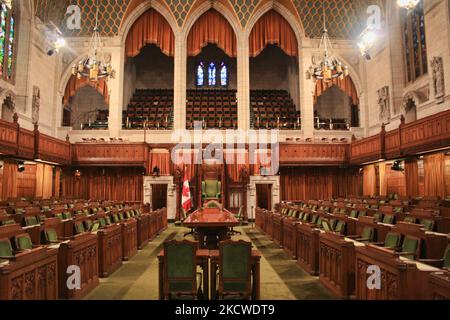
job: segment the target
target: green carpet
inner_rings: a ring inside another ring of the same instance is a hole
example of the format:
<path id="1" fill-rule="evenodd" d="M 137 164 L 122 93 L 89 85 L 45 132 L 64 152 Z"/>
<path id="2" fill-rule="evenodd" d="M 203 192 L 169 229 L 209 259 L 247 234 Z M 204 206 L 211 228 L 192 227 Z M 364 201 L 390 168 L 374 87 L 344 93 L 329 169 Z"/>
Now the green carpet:
<path id="1" fill-rule="evenodd" d="M 262 252 L 261 267 L 261 300 L 303 300 L 332 299 L 331 295 L 319 282 L 318 277 L 313 277 L 301 269 L 294 260 L 289 260 L 281 249 L 257 230 L 249 226 L 235 229 L 242 232 L 242 236 L 236 236 L 232 239 L 241 239 L 252 242 L 255 248 Z M 100 285 L 84 298 L 88 300 L 158 300 L 158 266 L 157 255 L 162 249 L 163 242 L 172 239 L 183 239 L 183 234 L 190 230 L 172 225 L 151 242 L 133 258 L 129 262 L 124 262 L 123 266 L 108 278 L 100 280 Z"/>

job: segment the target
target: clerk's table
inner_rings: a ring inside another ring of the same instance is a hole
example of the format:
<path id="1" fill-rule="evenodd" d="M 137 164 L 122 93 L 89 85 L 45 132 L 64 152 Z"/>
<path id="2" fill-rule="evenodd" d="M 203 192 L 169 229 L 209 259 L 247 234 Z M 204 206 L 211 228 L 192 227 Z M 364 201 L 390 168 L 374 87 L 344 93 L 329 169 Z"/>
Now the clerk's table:
<path id="1" fill-rule="evenodd" d="M 202 208 L 192 213 L 183 223 L 185 227 L 195 229 L 201 248 L 216 249 L 219 247 L 219 242 L 230 238 L 228 234 L 229 228 L 234 227 L 239 225 L 239 221 L 232 213 L 225 209 L 215 208 Z"/>

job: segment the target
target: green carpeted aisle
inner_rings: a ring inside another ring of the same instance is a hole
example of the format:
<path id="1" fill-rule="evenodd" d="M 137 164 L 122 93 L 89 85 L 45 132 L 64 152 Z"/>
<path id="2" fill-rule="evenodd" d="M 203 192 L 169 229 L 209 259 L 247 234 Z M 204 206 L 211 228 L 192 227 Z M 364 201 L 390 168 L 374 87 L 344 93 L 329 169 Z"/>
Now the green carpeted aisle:
<path id="1" fill-rule="evenodd" d="M 262 252 L 261 267 L 261 300 L 293 300 L 316 299 L 332 299 L 331 295 L 319 282 L 317 277 L 312 277 L 297 266 L 295 260 L 289 260 L 282 250 L 254 228 L 248 227 L 235 228 L 242 232 L 242 236 L 236 236 L 232 239 L 243 239 L 252 242 L 255 248 Z M 158 299 L 158 267 L 157 254 L 161 251 L 163 241 L 173 239 L 183 239 L 183 235 L 188 229 L 171 225 L 168 229 L 151 242 L 132 259 L 128 262 L 124 262 L 123 266 L 108 278 L 100 280 L 100 285 L 84 298 L 90 300 L 154 300 Z"/>

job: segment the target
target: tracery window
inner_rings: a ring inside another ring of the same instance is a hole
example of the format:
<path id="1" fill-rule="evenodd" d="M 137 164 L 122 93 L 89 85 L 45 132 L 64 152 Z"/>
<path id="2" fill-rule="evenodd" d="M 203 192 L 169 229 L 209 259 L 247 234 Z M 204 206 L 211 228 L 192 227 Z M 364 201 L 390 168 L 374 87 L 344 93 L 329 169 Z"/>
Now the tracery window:
<path id="1" fill-rule="evenodd" d="M 8 6 L 2 1 L 0 4 L 0 77 L 8 81 L 12 80 L 14 72 L 15 56 L 15 36 L 16 23 L 14 13 L 14 8 L 11 1 L 10 7 Z"/>
<path id="2" fill-rule="evenodd" d="M 403 22 L 404 49 L 405 55 L 406 76 L 408 82 L 413 82 L 418 78 L 428 72 L 425 26 L 423 0 L 421 0 L 411 12 L 406 13 Z"/>
<path id="3" fill-rule="evenodd" d="M 203 62 L 201 62 L 197 65 L 195 77 L 195 82 L 197 87 L 227 87 L 229 84 L 229 79 L 230 75 L 228 65 L 224 62 L 217 63 L 215 62 L 211 62 L 206 64 Z"/>

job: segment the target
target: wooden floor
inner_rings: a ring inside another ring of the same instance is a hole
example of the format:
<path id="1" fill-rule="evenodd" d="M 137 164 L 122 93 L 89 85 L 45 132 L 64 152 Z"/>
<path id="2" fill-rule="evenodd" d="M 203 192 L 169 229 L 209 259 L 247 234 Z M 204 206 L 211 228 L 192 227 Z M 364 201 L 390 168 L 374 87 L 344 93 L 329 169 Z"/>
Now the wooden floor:
<path id="1" fill-rule="evenodd" d="M 331 295 L 319 282 L 318 278 L 311 276 L 298 267 L 294 260 L 289 260 L 282 250 L 258 231 L 250 226 L 235 229 L 242 232 L 242 236 L 233 237 L 233 239 L 243 239 L 252 242 L 255 248 L 262 252 L 261 267 L 261 300 L 305 300 L 332 299 Z M 182 239 L 184 233 L 189 229 L 172 225 L 128 262 L 125 262 L 123 266 L 107 279 L 101 279 L 100 286 L 91 292 L 85 299 L 92 300 L 158 300 L 158 268 L 157 255 L 160 251 L 164 241 L 172 239 Z"/>

